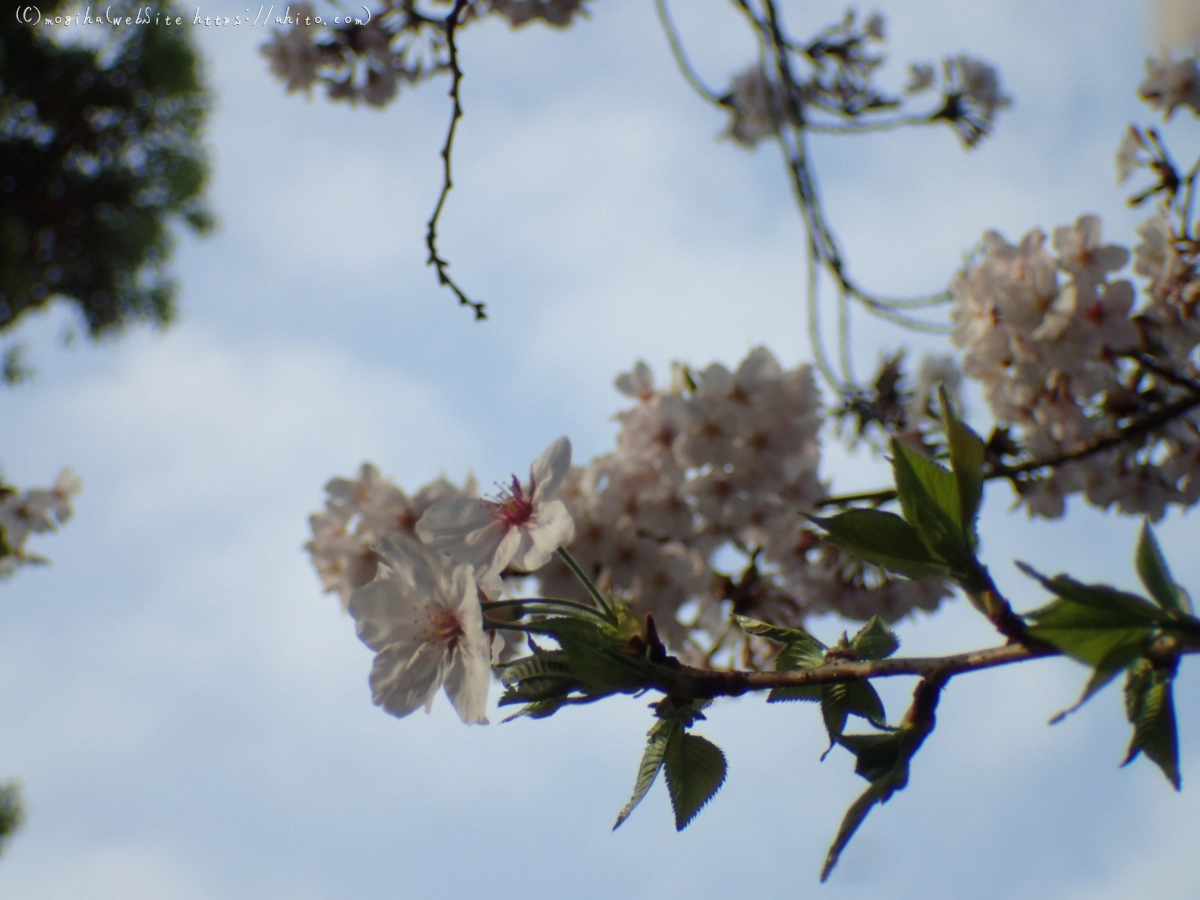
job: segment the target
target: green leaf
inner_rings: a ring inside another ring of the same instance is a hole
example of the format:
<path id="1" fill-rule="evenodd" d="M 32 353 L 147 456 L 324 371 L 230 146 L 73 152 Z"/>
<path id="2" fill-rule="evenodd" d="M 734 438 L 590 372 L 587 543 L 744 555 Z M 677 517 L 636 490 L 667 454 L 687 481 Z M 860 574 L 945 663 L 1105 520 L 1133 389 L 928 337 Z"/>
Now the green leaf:
<path id="1" fill-rule="evenodd" d="M 507 688 L 499 701 L 500 705 L 534 701 L 566 696 L 581 686 L 579 681 L 573 674 L 564 654 L 560 651 L 539 651 L 530 656 L 516 660 L 504 667 L 500 678 Z"/>
<path id="2" fill-rule="evenodd" d="M 823 649 L 824 645 L 806 630 L 798 628 L 789 628 L 759 621 L 749 617 L 740 615 L 733 615 L 734 621 L 742 630 L 748 634 L 764 637 L 785 644 L 801 641 L 808 641 Z"/>
<path id="3" fill-rule="evenodd" d="M 630 800 L 620 812 L 612 830 L 617 829 L 640 803 L 650 789 L 663 765 L 666 749 L 672 734 L 676 732 L 682 732 L 682 724 L 678 719 L 658 721 L 648 732 L 648 741 L 640 763 L 636 782 Z"/>
<path id="4" fill-rule="evenodd" d="M 976 523 L 982 498 L 985 445 L 983 440 L 957 417 L 942 385 L 939 392 L 950 455 L 951 468 L 956 483 L 959 506 L 958 519 L 972 549 L 978 544 Z"/>
<path id="5" fill-rule="evenodd" d="M 1105 611 L 1066 600 L 1059 600 L 1027 616 L 1035 623 L 1028 628 L 1029 634 L 1056 647 L 1064 653 L 1094 668 L 1100 668 L 1114 653 L 1119 656 L 1121 648 L 1140 647 L 1148 643 L 1152 636 L 1152 629 L 1144 623 L 1119 611 Z"/>
<path id="6" fill-rule="evenodd" d="M 1139 596 L 1120 591 L 1106 585 L 1084 584 L 1062 573 L 1049 579 L 1024 563 L 1019 561 L 1015 564 L 1025 574 L 1039 581 L 1046 589 L 1062 598 L 1109 615 L 1115 624 L 1118 620 L 1125 625 L 1147 625 L 1155 623 L 1167 624 L 1171 619 L 1159 608 Z"/>
<path id="7" fill-rule="evenodd" d="M 1142 752 L 1158 766 L 1177 792 L 1181 787 L 1181 778 L 1178 766 L 1178 741 L 1172 694 L 1172 674 L 1168 671 L 1155 668 L 1148 660 L 1143 660 L 1129 670 L 1125 691 L 1127 717 L 1135 728 L 1127 755 L 1121 765 L 1128 765 Z"/>
<path id="8" fill-rule="evenodd" d="M 812 668 L 822 665 L 825 661 L 825 648 L 821 643 L 814 640 L 799 640 L 788 643 L 781 649 L 776 658 L 775 667 L 776 671 L 788 671 Z"/>
<path id="9" fill-rule="evenodd" d="M 613 638 L 591 622 L 573 617 L 556 617 L 543 622 L 543 626 L 558 642 L 569 664 L 571 672 L 592 692 L 611 691 L 626 692 L 639 690 L 648 683 L 651 664 L 630 654 Z"/>
<path id="10" fill-rule="evenodd" d="M 821 704 L 822 717 L 830 740 L 830 750 L 843 733 L 848 713 L 847 703 L 845 697 L 847 684 L 836 684 L 824 685 L 822 689 Z"/>
<path id="11" fill-rule="evenodd" d="M 865 680 L 846 683 L 847 689 L 845 699 L 847 711 L 851 714 L 859 716 L 879 728 L 887 729 L 886 717 L 883 702 L 869 681 Z"/>
<path id="12" fill-rule="evenodd" d="M 767 699 L 768 703 L 800 701 L 820 702 L 823 698 L 823 686 L 816 684 L 811 685 L 803 685 L 781 686 L 773 688 L 769 693 Z"/>
<path id="13" fill-rule="evenodd" d="M 551 673 L 570 674 L 570 669 L 564 654 L 558 650 L 544 650 L 539 646 L 531 655 L 514 660 L 502 666 L 501 679 L 505 684 L 514 684 L 528 678 Z"/>
<path id="14" fill-rule="evenodd" d="M 896 652 L 900 644 L 898 637 L 884 623 L 878 616 L 873 616 L 856 634 L 851 641 L 851 646 L 861 660 L 876 660 L 889 657 Z"/>
<path id="15" fill-rule="evenodd" d="M 924 543 L 934 555 L 949 564 L 954 571 L 964 573 L 972 571 L 976 566 L 970 544 L 959 521 L 960 505 L 955 477 L 951 472 L 897 439 L 891 442 L 893 454 L 892 462 L 897 490 L 905 520 L 917 529 Z"/>
<path id="16" fill-rule="evenodd" d="M 1150 632 L 1146 631 L 1139 631 L 1141 638 L 1115 644 L 1096 665 L 1079 699 L 1070 707 L 1058 713 L 1050 720 L 1050 724 L 1056 724 L 1078 709 L 1097 692 L 1105 686 L 1136 659 L 1145 653 L 1151 642 Z"/>
<path id="17" fill-rule="evenodd" d="M 910 759 L 922 740 L 902 729 L 889 734 L 875 735 L 845 735 L 839 741 L 857 756 L 856 772 L 871 781 L 870 785 L 848 809 L 825 859 L 820 878 L 822 882 L 826 881 L 843 851 L 872 808 L 877 804 L 886 802 L 897 791 L 907 785 Z"/>
<path id="18" fill-rule="evenodd" d="M 888 774 L 905 758 L 905 754 L 909 752 L 910 731 L 902 728 L 892 732 L 880 734 L 846 734 L 841 736 L 838 742 L 856 756 L 855 772 L 869 781 L 876 781 Z"/>
<path id="19" fill-rule="evenodd" d="M 879 728 L 886 728 L 886 716 L 882 702 L 872 685 L 866 680 L 824 685 L 822 697 L 822 713 L 830 739 L 835 742 L 842 736 L 848 715 L 852 714 L 860 716 Z"/>
<path id="20" fill-rule="evenodd" d="M 841 549 L 889 571 L 911 578 L 920 578 L 946 574 L 947 566 L 932 554 L 916 529 L 902 518 L 894 514 L 877 510 L 851 509 L 832 517 L 811 519 L 826 531 L 828 540 Z"/>
<path id="21" fill-rule="evenodd" d="M 820 875 L 820 882 L 825 883 L 839 859 L 841 854 L 870 811 L 876 804 L 885 802 L 897 790 L 903 788 L 907 780 L 907 770 L 902 777 L 897 779 L 897 783 L 881 782 L 872 783 L 855 801 L 846 812 L 834 840 L 827 853 Z"/>
<path id="22" fill-rule="evenodd" d="M 1188 614 L 1192 612 L 1190 600 L 1185 590 L 1175 583 L 1148 521 L 1144 521 L 1135 553 L 1135 565 L 1140 579 L 1152 598 L 1164 609 Z"/>
<path id="23" fill-rule="evenodd" d="M 678 832 L 683 830 L 723 784 L 727 770 L 724 754 L 718 747 L 703 737 L 688 734 L 680 728 L 670 732 L 665 749 L 664 768 Z"/>
<path id="24" fill-rule="evenodd" d="M 809 640 L 795 640 L 785 645 L 776 657 L 775 667 L 776 671 L 791 671 L 818 667 L 825 662 L 824 645 L 809 635 Z M 777 687 L 771 690 L 767 699 L 768 703 L 787 701 L 821 701 L 823 694 L 823 686 L 815 684 Z"/>
<path id="25" fill-rule="evenodd" d="M 505 717 L 502 721 L 506 723 L 522 717 L 537 719 L 546 718 L 554 714 L 567 703 L 567 698 L 563 697 L 552 698 L 534 701 L 529 703 L 517 712 Z M 504 704 L 503 698 L 500 702 Z"/>

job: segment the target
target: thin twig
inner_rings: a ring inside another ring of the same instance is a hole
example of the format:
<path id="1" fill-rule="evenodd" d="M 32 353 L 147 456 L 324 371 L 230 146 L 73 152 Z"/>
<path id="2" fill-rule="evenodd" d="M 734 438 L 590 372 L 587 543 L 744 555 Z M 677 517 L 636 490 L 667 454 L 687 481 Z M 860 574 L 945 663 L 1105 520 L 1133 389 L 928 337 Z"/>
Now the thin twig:
<path id="1" fill-rule="evenodd" d="M 805 127 L 810 132 L 823 134 L 842 135 L 887 131 L 900 128 L 927 125 L 941 124 L 928 116 L 907 115 L 891 119 L 857 121 L 852 124 L 844 123 L 839 124 L 827 123 L 808 122 Z"/>
<path id="2" fill-rule="evenodd" d="M 1049 457 L 1009 466 L 996 466 L 985 471 L 982 477 L 984 481 L 1002 478 L 1010 478 L 1038 470 L 1084 459 L 1144 435 L 1200 406 L 1200 391 L 1161 407 L 1110 434 L 1092 439 L 1074 450 Z M 871 503 L 876 505 L 895 499 L 896 493 L 894 489 L 883 489 L 875 491 L 828 497 L 815 503 L 817 509 L 833 506 L 844 506 L 854 503 Z"/>
<path id="3" fill-rule="evenodd" d="M 449 262 L 439 255 L 437 248 L 437 226 L 449 192 L 452 187 L 451 156 L 457 125 L 463 113 L 459 93 L 463 75 L 458 60 L 455 33 L 461 14 L 469 6 L 469 0 L 455 0 L 455 5 L 444 21 L 449 58 L 449 68 L 452 78 L 449 96 L 452 102 L 452 115 L 441 154 L 443 162 L 443 185 L 434 211 L 427 225 L 426 243 L 429 253 L 427 264 L 435 266 L 440 284 L 451 289 L 458 298 L 460 305 L 473 308 L 476 321 L 486 320 L 485 303 L 471 300 L 448 273 Z"/>
<path id="4" fill-rule="evenodd" d="M 1200 383 L 1194 380 L 1161 365 L 1151 357 L 1143 353 L 1135 352 L 1124 355 L 1139 363 L 1142 367 L 1166 380 L 1196 393 L 1200 393 Z"/>
<path id="5" fill-rule="evenodd" d="M 1196 393 L 1159 408 L 1110 435 L 1087 442 L 1079 449 L 1040 460 L 1030 461 L 1019 465 L 996 467 L 984 475 L 984 479 L 1007 478 L 1046 467 L 1055 466 L 1087 457 L 1119 445 L 1133 438 L 1139 437 L 1200 406 L 1200 393 Z"/>
<path id="6" fill-rule="evenodd" d="M 719 106 L 725 106 L 723 98 L 704 84 L 695 71 L 685 53 L 677 30 L 670 16 L 666 0 L 656 0 L 656 7 L 660 21 L 668 40 L 672 54 L 678 67 L 686 80 L 696 93 L 709 102 Z"/>
<path id="7" fill-rule="evenodd" d="M 1183 239 L 1190 239 L 1190 223 L 1195 183 L 1200 170 L 1200 159 L 1199 157 L 1183 180 L 1186 185 L 1182 209 Z"/>

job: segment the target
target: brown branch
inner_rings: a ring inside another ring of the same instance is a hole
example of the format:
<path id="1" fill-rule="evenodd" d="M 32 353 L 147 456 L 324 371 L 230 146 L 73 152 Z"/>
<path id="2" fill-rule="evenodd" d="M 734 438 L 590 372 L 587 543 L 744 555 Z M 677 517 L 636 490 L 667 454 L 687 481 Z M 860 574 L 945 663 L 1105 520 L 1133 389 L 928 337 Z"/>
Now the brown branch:
<path id="1" fill-rule="evenodd" d="M 1163 406 L 1109 435 L 1089 441 L 1076 450 L 1042 460 L 1032 461 L 1014 466 L 997 467 L 984 475 L 984 479 L 1005 478 L 1042 468 L 1082 459 L 1119 445 L 1133 438 L 1139 437 L 1200 406 L 1200 392 Z"/>
<path id="2" fill-rule="evenodd" d="M 1195 393 L 1200 394 L 1200 383 L 1160 364 L 1147 354 L 1139 352 L 1122 354 L 1127 358 L 1135 361 L 1148 371 L 1178 386 L 1183 387 Z"/>
<path id="3" fill-rule="evenodd" d="M 995 466 L 984 472 L 983 477 L 985 481 L 1003 478 L 1010 478 L 1038 470 L 1084 459 L 1144 435 L 1200 406 L 1200 391 L 1161 407 L 1110 434 L 1094 438 L 1073 450 L 1038 460 L 1032 460 L 1012 466 Z M 895 499 L 896 493 L 894 489 L 882 489 L 875 491 L 828 497 L 815 503 L 815 507 L 819 509 L 831 506 L 843 506 L 859 502 L 871 503 L 877 505 Z"/>
<path id="4" fill-rule="evenodd" d="M 905 657 L 866 661 L 839 660 L 808 669 L 769 672 L 711 671 L 681 665 L 677 672 L 689 682 L 694 698 L 708 699 L 720 696 L 738 696 L 751 692 L 783 687 L 830 684 L 864 680 L 877 677 L 918 676 L 941 684 L 954 675 L 1039 658 L 1061 655 L 1059 650 L 1043 646 L 1031 647 L 1015 643 L 946 657 Z M 667 693 L 678 692 L 678 683 L 665 679 L 657 688 Z"/>
<path id="5" fill-rule="evenodd" d="M 455 5 L 444 21 L 449 58 L 449 68 L 452 78 L 449 96 L 452 101 L 452 114 L 445 141 L 440 155 L 443 161 L 443 185 L 434 211 L 427 225 L 426 243 L 429 253 L 427 264 L 435 266 L 440 284 L 451 289 L 458 298 L 460 306 L 467 306 L 473 308 L 476 321 L 487 319 L 484 303 L 471 300 L 448 273 L 449 264 L 437 251 L 437 225 L 449 192 L 452 187 L 451 160 L 452 148 L 458 122 L 463 115 L 459 92 L 463 75 L 458 60 L 455 33 L 461 14 L 469 6 L 469 0 L 455 0 Z"/>

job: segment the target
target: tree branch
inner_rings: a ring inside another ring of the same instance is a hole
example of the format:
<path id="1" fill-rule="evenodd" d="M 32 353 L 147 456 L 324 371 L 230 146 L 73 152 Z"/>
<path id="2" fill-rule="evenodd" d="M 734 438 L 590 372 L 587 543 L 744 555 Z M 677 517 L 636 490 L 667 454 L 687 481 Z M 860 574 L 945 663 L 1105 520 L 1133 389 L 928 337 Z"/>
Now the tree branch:
<path id="1" fill-rule="evenodd" d="M 766 672 L 712 671 L 683 666 L 677 671 L 689 681 L 695 698 L 709 699 L 721 696 L 739 696 L 751 692 L 783 687 L 840 683 L 864 680 L 877 677 L 916 676 L 942 683 L 954 675 L 1039 658 L 1061 655 L 1060 651 L 1050 647 L 1031 647 L 1015 643 L 944 657 L 919 657 L 861 661 L 838 660 L 808 669 Z M 668 694 L 678 685 L 668 684 L 656 686 Z"/>
<path id="2" fill-rule="evenodd" d="M 435 266 L 440 284 L 450 288 L 458 298 L 460 306 L 467 306 L 473 308 L 476 321 L 486 320 L 485 304 L 471 300 L 448 273 L 449 263 L 439 255 L 437 248 L 437 225 L 449 192 L 452 187 L 451 154 L 458 121 L 463 116 L 459 93 L 462 77 L 462 72 L 458 62 L 455 34 L 461 14 L 469 6 L 469 0 L 455 0 L 455 5 L 444 21 L 449 58 L 449 67 L 452 79 L 449 95 L 452 101 L 452 115 L 441 154 L 443 162 L 443 185 L 434 211 L 427 225 L 426 243 L 429 253 L 427 264 Z"/>
<path id="3" fill-rule="evenodd" d="M 1200 406 L 1200 391 L 1160 407 L 1110 434 L 1096 437 L 1073 450 L 1038 460 L 1032 460 L 1012 466 L 996 466 L 984 472 L 983 477 L 985 481 L 1015 476 L 1083 459 L 1120 445 L 1135 438 L 1140 437 Z M 874 491 L 832 496 L 816 502 L 817 509 L 860 503 L 882 504 L 896 498 L 895 489 L 882 489 Z"/>

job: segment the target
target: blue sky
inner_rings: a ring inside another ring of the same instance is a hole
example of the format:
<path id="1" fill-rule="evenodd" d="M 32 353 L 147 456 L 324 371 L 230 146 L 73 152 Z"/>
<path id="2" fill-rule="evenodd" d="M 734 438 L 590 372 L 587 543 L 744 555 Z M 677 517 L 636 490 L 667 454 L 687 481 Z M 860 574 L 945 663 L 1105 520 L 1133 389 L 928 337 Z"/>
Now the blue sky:
<path id="1" fill-rule="evenodd" d="M 744 699 L 717 704 L 702 731 L 727 751 L 730 781 L 690 828 L 677 836 L 661 784 L 617 834 L 608 831 L 632 784 L 649 716 L 644 700 L 621 698 L 544 721 L 465 729 L 442 698 L 431 715 L 396 721 L 370 705 L 370 656 L 300 550 L 326 480 L 371 459 L 406 488 L 473 470 L 485 486 L 524 468 L 558 434 L 570 434 L 580 460 L 608 450 L 621 401 L 610 382 L 636 360 L 734 363 L 764 342 L 789 366 L 812 357 L 804 330 L 802 233 L 775 147 L 748 152 L 716 137 L 726 123 L 693 96 L 674 69 L 650 4 L 599 0 L 590 18 L 566 32 L 488 22 L 462 34 L 465 107 L 441 246 L 461 284 L 489 303 L 490 322 L 475 325 L 424 265 L 423 228 L 440 186 L 439 151 L 448 114 L 444 80 L 411 90 L 384 113 L 285 96 L 256 52 L 265 30 L 197 28 L 217 98 L 210 129 L 217 234 L 179 243 L 180 323 L 165 333 L 136 332 L 114 344 L 62 346 L 69 316 L 56 310 L 23 326 L 40 378 L 1 397 L 0 462 L 13 483 L 45 485 L 68 463 L 86 483 L 71 524 L 33 547 L 56 562 L 5 583 L 0 620 L 0 775 L 23 779 L 29 822 L 0 863 L 0 896 L 68 900 L 299 900 L 464 897 L 483 892 L 535 897 L 850 897 L 886 889 L 892 898 L 1189 896 L 1200 884 L 1190 857 L 1200 837 L 1193 778 L 1200 769 L 1199 666 L 1185 662 L 1177 688 L 1185 790 L 1177 796 L 1149 763 L 1117 769 L 1129 736 L 1115 688 L 1054 729 L 1045 720 L 1074 699 L 1086 672 L 1067 661 L 1046 661 L 954 680 L 907 789 L 871 816 L 824 887 L 816 874 L 843 811 L 864 785 L 841 750 L 818 762 L 825 741 L 816 709 Z M 995 62 L 1016 101 L 989 142 L 967 155 L 948 131 L 814 141 L 824 195 L 855 270 L 867 284 L 894 295 L 941 288 L 986 227 L 1018 236 L 1100 212 L 1109 237 L 1130 244 L 1137 220 L 1114 183 L 1113 154 L 1125 124 L 1150 118 L 1133 96 L 1151 40 L 1141 4 L 937 1 L 886 5 L 897 85 L 906 61 L 968 51 Z M 1131 587 L 1135 523 L 1073 505 L 1067 522 L 1028 524 L 1003 485 L 990 487 L 982 530 L 986 560 L 1021 609 L 1043 601 L 1010 560 Z M 698 66 L 716 86 L 747 64 L 754 46 L 724 2 L 695 2 L 675 11 Z M 954 604 L 900 628 L 906 653 L 953 652 L 995 641 L 966 604 Z M 1192 520 L 1171 515 L 1159 533 L 1180 581 L 1200 586 Z M 827 446 L 825 475 L 844 490 L 882 485 L 881 464 Z M 865 321 L 855 335 L 860 370 L 906 336 Z M 792 31 L 803 36 L 841 15 L 840 4 L 786 4 Z M 889 711 L 899 715 L 912 684 L 885 685 Z M 1180 156 L 1196 146 L 1196 127 L 1178 124 Z M 212 0 L 201 11 L 234 14 L 243 6 Z M 813 627 L 829 639 L 844 625 L 820 620 Z"/>

